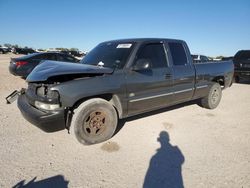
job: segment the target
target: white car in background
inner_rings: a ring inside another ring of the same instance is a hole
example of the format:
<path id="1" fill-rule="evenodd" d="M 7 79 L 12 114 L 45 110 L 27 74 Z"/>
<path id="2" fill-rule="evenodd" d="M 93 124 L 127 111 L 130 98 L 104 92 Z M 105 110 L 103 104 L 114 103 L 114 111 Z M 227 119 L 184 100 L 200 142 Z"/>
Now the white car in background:
<path id="1" fill-rule="evenodd" d="M 194 63 L 202 63 L 212 61 L 209 59 L 210 58 L 204 55 L 200 55 L 194 54 L 192 55 L 191 55 L 193 59 Z"/>

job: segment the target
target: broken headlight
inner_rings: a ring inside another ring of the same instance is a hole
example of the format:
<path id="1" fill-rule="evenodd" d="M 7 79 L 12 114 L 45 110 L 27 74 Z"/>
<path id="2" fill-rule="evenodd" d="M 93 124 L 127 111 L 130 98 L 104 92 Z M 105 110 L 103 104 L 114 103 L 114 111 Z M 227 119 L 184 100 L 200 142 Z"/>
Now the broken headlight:
<path id="1" fill-rule="evenodd" d="M 59 95 L 57 91 L 51 90 L 46 87 L 42 86 L 40 87 L 38 87 L 36 92 L 38 96 L 43 97 L 45 97 L 51 99 L 58 99 L 59 97 Z"/>
<path id="2" fill-rule="evenodd" d="M 48 89 L 46 94 L 47 96 L 47 98 L 56 99 L 54 98 L 59 98 L 59 95 L 57 91 L 51 90 Z"/>
<path id="3" fill-rule="evenodd" d="M 43 87 L 38 87 L 36 91 L 37 95 L 41 97 L 45 97 L 45 87 L 41 86 Z"/>

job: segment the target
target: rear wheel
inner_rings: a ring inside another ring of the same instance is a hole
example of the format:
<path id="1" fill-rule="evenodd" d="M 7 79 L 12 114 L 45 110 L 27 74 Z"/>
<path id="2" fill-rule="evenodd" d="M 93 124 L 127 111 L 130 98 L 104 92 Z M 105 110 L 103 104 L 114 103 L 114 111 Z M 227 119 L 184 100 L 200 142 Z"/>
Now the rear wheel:
<path id="1" fill-rule="evenodd" d="M 201 105 L 206 108 L 208 109 L 212 109 L 216 108 L 219 104 L 222 96 L 222 93 L 220 84 L 216 83 L 214 83 L 211 87 L 207 96 L 201 99 Z"/>
<path id="2" fill-rule="evenodd" d="M 112 137 L 116 129 L 118 120 L 117 114 L 115 108 L 107 101 L 103 99 L 99 98 L 93 98 L 95 99 L 91 99 L 84 102 L 75 110 L 75 114 L 73 115 L 72 124 L 74 128 L 75 135 L 78 141 L 83 144 L 87 145 L 99 143 L 109 139 Z"/>

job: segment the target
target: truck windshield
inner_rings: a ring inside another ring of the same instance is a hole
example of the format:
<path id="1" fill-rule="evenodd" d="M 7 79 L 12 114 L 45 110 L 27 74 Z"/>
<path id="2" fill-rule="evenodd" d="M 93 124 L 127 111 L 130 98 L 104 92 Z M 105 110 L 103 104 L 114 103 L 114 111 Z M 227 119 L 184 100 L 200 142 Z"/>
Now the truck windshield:
<path id="1" fill-rule="evenodd" d="M 100 44 L 88 53 L 80 62 L 81 63 L 91 65 L 107 67 L 112 68 L 116 67 L 121 70 L 124 66 L 134 46 L 134 43 L 128 42 L 130 43 L 114 42 L 108 42 L 106 43 L 102 43 Z"/>

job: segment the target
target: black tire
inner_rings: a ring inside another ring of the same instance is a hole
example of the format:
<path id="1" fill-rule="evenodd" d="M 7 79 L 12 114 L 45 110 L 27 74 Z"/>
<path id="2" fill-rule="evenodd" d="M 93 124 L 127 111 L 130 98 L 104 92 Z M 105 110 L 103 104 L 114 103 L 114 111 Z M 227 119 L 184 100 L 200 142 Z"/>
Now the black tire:
<path id="1" fill-rule="evenodd" d="M 214 83 L 210 88 L 209 92 L 207 96 L 201 99 L 201 106 L 208 109 L 212 109 L 216 108 L 219 104 L 222 96 L 222 93 L 220 84 L 216 83 Z"/>
<path id="2" fill-rule="evenodd" d="M 71 126 L 74 127 L 75 136 L 79 142 L 85 145 L 89 145 L 99 143 L 107 140 L 111 138 L 113 135 L 116 129 L 118 121 L 117 113 L 114 107 L 107 101 L 103 99 L 99 98 L 95 98 L 86 101 L 81 104 L 78 108 L 74 110 L 74 114 L 72 120 Z"/>

